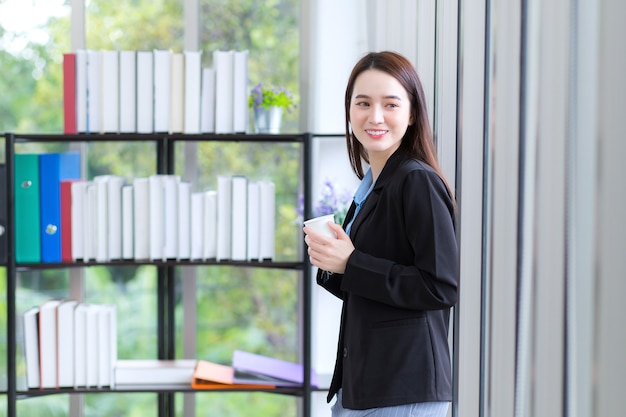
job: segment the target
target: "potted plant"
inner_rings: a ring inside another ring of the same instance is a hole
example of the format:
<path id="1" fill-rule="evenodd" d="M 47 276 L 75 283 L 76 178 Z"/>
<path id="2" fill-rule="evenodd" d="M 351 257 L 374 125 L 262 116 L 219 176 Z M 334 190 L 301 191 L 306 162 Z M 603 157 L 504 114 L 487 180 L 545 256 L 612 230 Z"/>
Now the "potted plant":
<path id="1" fill-rule="evenodd" d="M 258 83 L 251 91 L 249 98 L 249 105 L 254 111 L 255 133 L 271 133 L 276 134 L 280 132 L 283 110 L 286 110 L 291 113 L 296 106 L 296 104 L 291 91 L 282 86 L 276 86 L 266 83 Z"/>

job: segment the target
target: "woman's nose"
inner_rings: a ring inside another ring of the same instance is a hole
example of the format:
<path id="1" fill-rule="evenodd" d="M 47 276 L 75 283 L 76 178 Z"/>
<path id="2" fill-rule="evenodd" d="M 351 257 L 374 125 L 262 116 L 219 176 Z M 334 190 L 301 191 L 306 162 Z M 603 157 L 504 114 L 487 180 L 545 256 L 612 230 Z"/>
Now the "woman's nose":
<path id="1" fill-rule="evenodd" d="M 377 124 L 382 123 L 384 122 L 384 118 L 383 109 L 379 106 L 373 106 L 371 107 L 370 116 L 370 121 Z"/>

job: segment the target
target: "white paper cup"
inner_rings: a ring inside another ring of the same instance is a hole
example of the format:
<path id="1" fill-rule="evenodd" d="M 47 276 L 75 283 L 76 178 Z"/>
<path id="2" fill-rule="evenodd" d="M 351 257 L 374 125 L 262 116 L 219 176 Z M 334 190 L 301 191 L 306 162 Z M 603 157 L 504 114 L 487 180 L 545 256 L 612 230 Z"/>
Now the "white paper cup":
<path id="1" fill-rule="evenodd" d="M 306 220 L 304 223 L 305 226 L 310 227 L 326 236 L 333 238 L 337 238 L 336 233 L 330 229 L 327 222 L 334 222 L 334 214 L 329 214 Z"/>

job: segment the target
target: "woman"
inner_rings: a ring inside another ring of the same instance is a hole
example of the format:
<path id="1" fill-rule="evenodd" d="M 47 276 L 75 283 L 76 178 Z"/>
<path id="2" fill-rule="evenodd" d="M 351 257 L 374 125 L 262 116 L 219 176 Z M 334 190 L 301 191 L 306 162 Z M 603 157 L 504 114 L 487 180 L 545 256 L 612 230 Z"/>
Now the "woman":
<path id="1" fill-rule="evenodd" d="M 450 309 L 457 302 L 458 270 L 454 199 L 438 165 L 422 87 L 413 65 L 401 55 L 392 52 L 368 53 L 354 67 L 346 87 L 345 102 L 347 147 L 352 169 L 361 181 L 342 227 L 329 221 L 329 226 L 337 234 L 337 239 L 326 237 L 309 227 L 303 227 L 311 263 L 318 268 L 317 283 L 343 301 L 337 358 L 328 397 L 329 402 L 337 393 L 337 400 L 333 407 L 333 416 L 445 416 L 452 397 L 451 369 L 448 336 Z M 368 165 L 364 174 L 363 161 Z"/>

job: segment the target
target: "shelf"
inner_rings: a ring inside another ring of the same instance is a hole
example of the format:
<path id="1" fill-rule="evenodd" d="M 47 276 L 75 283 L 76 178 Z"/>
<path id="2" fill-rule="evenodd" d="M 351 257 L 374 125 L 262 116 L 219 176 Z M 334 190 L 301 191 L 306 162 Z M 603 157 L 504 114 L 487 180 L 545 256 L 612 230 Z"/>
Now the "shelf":
<path id="1" fill-rule="evenodd" d="M 284 262 L 262 261 L 231 261 L 201 260 L 196 261 L 186 260 L 174 260 L 158 261 L 144 260 L 146 261 L 122 260 L 123 261 L 93 262 L 50 263 L 16 264 L 17 271 L 70 268 L 80 268 L 98 266 L 106 266 L 110 267 L 125 266 L 135 266 L 150 265 L 158 267 L 197 266 L 229 266 L 274 269 L 284 269 L 303 270 L 306 264 L 303 262 Z"/>
<path id="2" fill-rule="evenodd" d="M 185 141 L 200 142 L 204 141 L 243 142 L 263 142 L 282 143 L 302 142 L 305 140 L 303 134 L 279 134 L 275 135 L 267 134 L 193 134 L 171 133 L 99 133 L 95 134 L 75 134 L 71 135 L 59 134 L 13 134 L 15 143 L 40 142 L 98 142 L 121 141 L 160 141 L 164 139 L 176 141 Z"/>
<path id="3" fill-rule="evenodd" d="M 231 135 L 209 134 L 200 134 L 196 135 L 182 134 L 170 134 L 166 136 L 171 140 L 180 141 L 208 141 L 206 140 L 221 142 L 219 141 L 238 142 L 261 142 L 282 143 L 302 142 L 305 140 L 303 134 L 295 134 L 291 135 L 287 134 L 279 134 L 275 135 L 269 134 L 237 134 Z"/>
<path id="4" fill-rule="evenodd" d="M 195 389 L 186 384 L 174 385 L 161 385 L 131 385 L 119 386 L 113 389 L 109 388 L 71 388 L 49 389 L 33 389 L 25 391 L 17 391 L 17 395 L 18 399 L 23 399 L 50 395 L 67 394 L 87 394 L 120 393 L 130 393 L 134 392 L 157 393 L 203 393 L 214 392 L 219 393 L 228 392 L 232 393 L 237 392 L 258 392 L 278 394 L 298 396 L 303 396 L 304 387 L 285 387 L 261 389 L 259 388 L 252 389 L 246 388 L 204 389 Z"/>

